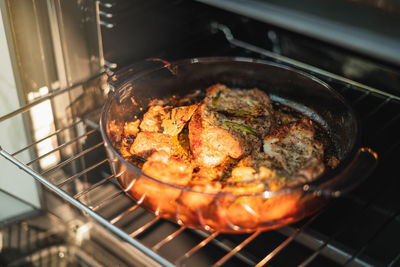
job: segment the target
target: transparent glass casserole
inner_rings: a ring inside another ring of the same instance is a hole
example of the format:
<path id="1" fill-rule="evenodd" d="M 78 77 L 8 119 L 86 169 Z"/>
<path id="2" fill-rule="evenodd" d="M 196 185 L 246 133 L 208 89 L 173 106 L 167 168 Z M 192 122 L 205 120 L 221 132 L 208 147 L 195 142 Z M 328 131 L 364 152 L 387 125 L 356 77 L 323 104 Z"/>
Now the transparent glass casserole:
<path id="1" fill-rule="evenodd" d="M 360 137 L 359 122 L 353 110 L 340 95 L 327 84 L 308 74 L 276 63 L 248 58 L 215 57 L 211 58 L 194 58 L 171 63 L 156 59 L 130 66 L 118 72 L 108 80 L 112 90 L 102 112 L 100 127 L 113 172 L 123 190 L 144 207 L 158 216 L 192 227 L 213 231 L 232 233 L 238 233 L 272 229 L 297 221 L 321 209 L 333 197 L 337 197 L 353 188 L 369 175 L 376 165 L 377 155 L 370 148 L 360 147 Z M 257 88 L 266 92 L 272 100 L 295 108 L 319 123 L 328 132 L 335 149 L 335 154 L 340 161 L 337 167 L 324 173 L 312 182 L 299 184 L 278 190 L 247 194 L 228 192 L 209 193 L 195 190 L 191 188 L 166 183 L 145 174 L 141 170 L 124 159 L 117 150 L 115 136 L 110 134 L 110 125 L 122 129 L 125 122 L 133 121 L 135 117 L 147 109 L 152 100 L 175 96 L 183 96 L 196 90 L 204 90 L 215 83 L 221 83 L 233 88 Z"/>

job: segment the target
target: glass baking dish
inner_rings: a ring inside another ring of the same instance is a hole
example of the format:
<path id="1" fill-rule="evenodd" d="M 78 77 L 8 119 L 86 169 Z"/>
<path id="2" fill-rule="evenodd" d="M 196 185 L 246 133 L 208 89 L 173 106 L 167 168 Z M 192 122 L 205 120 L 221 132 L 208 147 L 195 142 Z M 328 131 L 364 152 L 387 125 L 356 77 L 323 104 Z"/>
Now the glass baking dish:
<path id="1" fill-rule="evenodd" d="M 376 165 L 378 155 L 370 149 L 360 146 L 359 121 L 351 106 L 334 90 L 328 85 L 310 74 L 275 63 L 256 59 L 233 57 L 212 57 L 187 59 L 171 63 L 158 59 L 153 59 L 127 67 L 119 71 L 108 80 L 112 90 L 103 109 L 100 123 L 101 131 L 113 172 L 123 190 L 141 205 L 156 215 L 186 226 L 229 233 L 241 233 L 272 229 L 300 220 L 324 207 L 331 198 L 338 197 L 352 189 L 366 178 Z M 253 193 L 218 192 L 212 193 L 201 191 L 188 187 L 167 183 L 147 175 L 138 168 L 124 159 L 118 151 L 115 133 L 116 128 L 122 132 L 125 122 L 130 122 L 142 114 L 154 100 L 173 96 L 178 97 L 199 90 L 204 90 L 215 83 L 221 83 L 233 88 L 257 88 L 266 92 L 272 100 L 294 108 L 320 124 L 330 136 L 337 158 L 341 162 L 334 169 L 326 171 L 316 179 L 310 182 L 284 187 L 278 190 Z"/>

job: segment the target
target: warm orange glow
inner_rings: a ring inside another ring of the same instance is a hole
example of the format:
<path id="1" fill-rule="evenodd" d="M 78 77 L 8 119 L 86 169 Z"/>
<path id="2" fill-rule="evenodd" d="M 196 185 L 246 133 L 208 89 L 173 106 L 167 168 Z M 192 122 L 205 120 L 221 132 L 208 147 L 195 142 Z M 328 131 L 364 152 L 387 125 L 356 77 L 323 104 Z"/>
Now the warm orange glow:
<path id="1" fill-rule="evenodd" d="M 32 122 L 32 128 L 34 141 L 40 140 L 55 131 L 53 114 L 50 101 L 47 100 L 43 102 L 34 106 L 30 111 L 31 118 Z M 36 147 L 39 156 L 51 151 L 57 147 L 57 140 L 55 135 L 42 141 L 37 144 Z M 46 168 L 54 165 L 60 160 L 60 156 L 58 151 L 57 151 L 41 159 L 39 162 L 41 168 Z M 46 95 L 49 91 L 47 87 L 41 87 L 38 92 L 32 92 L 28 94 L 28 100 L 32 101 L 39 97 Z"/>

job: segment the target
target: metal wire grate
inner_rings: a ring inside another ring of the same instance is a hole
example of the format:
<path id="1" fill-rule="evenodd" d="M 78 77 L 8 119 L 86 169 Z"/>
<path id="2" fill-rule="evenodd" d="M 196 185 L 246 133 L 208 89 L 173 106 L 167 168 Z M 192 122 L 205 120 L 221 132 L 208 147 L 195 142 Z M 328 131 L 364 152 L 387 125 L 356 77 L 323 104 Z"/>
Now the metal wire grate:
<path id="1" fill-rule="evenodd" d="M 86 140 L 98 134 L 97 117 L 92 115 L 100 112 L 96 111 L 74 118 L 69 125 L 65 125 L 44 137 L 13 152 L 0 149 L 2 155 L 26 171 L 54 192 L 99 220 L 103 218 L 102 224 L 133 245 L 143 244 L 147 255 L 155 258 L 161 265 L 185 265 L 202 250 L 211 246 L 221 250 L 210 261 L 212 266 L 219 266 L 237 261 L 243 264 L 261 266 L 268 264 L 285 265 L 286 258 L 278 256 L 294 250 L 290 246 L 301 246 L 303 251 L 296 264 L 305 266 L 327 261 L 350 266 L 363 266 L 381 264 L 394 265 L 400 261 L 400 250 L 395 251 L 390 255 L 385 255 L 387 262 L 381 261 L 382 256 L 373 257 L 365 253 L 376 245 L 381 237 L 392 224 L 398 225 L 400 221 L 399 217 L 400 207 L 396 205 L 386 210 L 384 205 L 378 205 L 379 201 L 387 202 L 392 200 L 385 200 L 385 194 L 393 191 L 393 181 L 389 179 L 373 192 L 367 192 L 367 198 L 358 198 L 357 194 L 338 201 L 325 209 L 322 213 L 306 219 L 299 223 L 266 233 L 256 232 L 248 235 L 232 236 L 223 235 L 218 232 L 209 233 L 173 225 L 173 230 L 166 235 L 159 235 L 147 242 L 145 237 L 156 231 L 159 225 L 171 223 L 146 212 L 117 186 L 114 177 L 108 169 L 108 160 L 105 156 L 102 140 L 85 147 Z M 386 136 L 393 136 L 392 132 L 400 121 L 400 115 L 389 113 L 386 109 L 390 106 L 400 107 L 398 97 L 326 72 L 311 66 L 281 56 L 235 39 L 224 25 L 213 25 L 225 34 L 227 39 L 232 45 L 264 57 L 308 71 L 328 82 L 343 95 L 359 110 L 366 129 L 375 128 L 375 120 L 380 122 L 382 126 L 371 131 L 365 139 L 367 143 L 372 145 L 386 161 L 384 165 L 389 171 L 395 167 L 389 157 L 400 150 L 400 142 L 395 139 L 388 140 L 393 144 L 386 146 Z M 359 218 L 368 215 L 374 208 L 376 214 L 385 214 L 379 222 L 373 227 L 373 231 L 358 244 L 350 246 L 341 241 L 341 237 L 353 229 Z M 36 145 L 65 131 L 75 130 L 83 124 L 84 131 L 54 148 L 23 163 L 17 159 L 18 155 L 26 151 L 31 151 L 34 155 Z M 328 231 L 318 230 L 317 222 L 325 219 L 340 202 L 355 204 L 358 208 L 334 218 L 335 228 Z M 0 118 L 0 123 L 24 113 L 43 101 L 51 99 L 62 93 L 74 90 L 78 85 L 55 92 Z M 63 153 L 68 147 L 83 144 L 82 149 L 78 149 L 64 157 L 55 165 L 45 168 L 39 167 L 37 163 L 42 159 L 55 153 Z M 166 252 L 165 248 L 181 237 L 186 235 L 195 236 L 190 247 L 176 253 Z M 280 242 L 272 244 L 260 252 L 260 248 L 250 249 L 252 243 L 267 242 L 269 235 L 279 236 Z M 360 191 L 361 196 L 369 184 L 373 184 L 383 173 L 380 168 L 366 183 Z M 94 154 L 103 156 L 96 161 L 86 164 Z M 372 107 L 368 105 L 370 98 L 379 103 Z M 75 164 L 74 168 L 68 166 L 80 161 L 85 164 Z M 379 121 L 380 117 L 387 117 L 384 121 Z"/>

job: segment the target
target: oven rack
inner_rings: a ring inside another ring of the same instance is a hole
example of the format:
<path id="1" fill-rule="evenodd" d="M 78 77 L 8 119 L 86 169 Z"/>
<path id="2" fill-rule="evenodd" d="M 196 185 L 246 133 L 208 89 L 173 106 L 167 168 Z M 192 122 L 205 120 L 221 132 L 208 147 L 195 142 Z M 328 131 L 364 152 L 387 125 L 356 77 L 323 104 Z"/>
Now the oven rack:
<path id="1" fill-rule="evenodd" d="M 175 225 L 144 211 L 140 206 L 128 197 L 115 183 L 115 179 L 108 171 L 108 159 L 104 158 L 86 167 L 86 161 L 90 153 L 104 153 L 103 141 L 85 148 L 82 147 L 88 137 L 97 134 L 99 130 L 97 123 L 100 109 L 94 109 L 91 113 L 73 117 L 69 124 L 57 129 L 46 137 L 37 140 L 15 152 L 9 152 L 0 147 L 0 154 L 5 158 L 29 174 L 47 188 L 91 217 L 119 237 L 137 248 L 160 265 L 171 266 L 184 264 L 203 248 L 211 244 L 224 252 L 222 256 L 215 259 L 212 266 L 219 266 L 234 258 L 243 264 L 260 266 L 272 262 L 293 243 L 297 243 L 307 248 L 308 253 L 297 263 L 301 266 L 307 266 L 323 256 L 336 263 L 351 266 L 368 266 L 380 263 L 362 253 L 385 231 L 386 227 L 394 222 L 399 222 L 399 207 L 395 207 L 395 211 L 382 209 L 376 205 L 376 200 L 380 198 L 384 191 L 373 194 L 366 200 L 350 196 L 351 201 L 359 203 L 362 209 L 354 213 L 359 213 L 375 208 L 385 219 L 362 245 L 356 249 L 344 246 L 335 240 L 352 222 L 354 216 L 348 214 L 338 218 L 339 226 L 330 236 L 315 232 L 310 226 L 324 214 L 329 207 L 317 214 L 298 223 L 271 232 L 280 236 L 283 241 L 268 250 L 263 255 L 256 257 L 245 249 L 258 238 L 262 238 L 266 233 L 258 232 L 240 236 L 239 240 L 229 240 L 218 232 L 210 233 Z M 215 29 L 221 30 L 232 45 L 249 51 L 261 57 L 280 62 L 314 74 L 330 84 L 362 111 L 365 107 L 363 103 L 367 98 L 375 98 L 376 105 L 366 113 L 360 113 L 364 122 L 379 115 L 387 106 L 394 105 L 400 107 L 398 97 L 336 75 L 260 48 L 236 39 L 224 25 L 214 24 Z M 57 136 L 64 131 L 76 130 L 84 124 L 85 131 L 45 153 L 25 163 L 18 159 L 18 155 L 26 150 L 35 153 L 35 146 L 47 139 Z M 55 91 L 28 104 L 15 111 L 0 117 L 0 123 L 26 113 L 44 101 L 53 100 L 63 93 L 69 94 L 86 83 L 98 78 L 98 74 L 90 79 L 67 88 Z M 186 251 L 172 258 L 166 258 L 161 250 L 183 234 L 196 235 L 198 241 Z M 39 161 L 54 153 L 59 153 L 69 146 L 76 146 L 77 150 L 54 166 L 44 169 L 40 167 Z M 373 144 L 377 137 L 386 135 L 400 120 L 400 114 L 394 114 L 372 135 L 365 139 Z M 174 230 L 149 244 L 141 237 L 155 230 L 159 224 L 171 224 Z M 393 139 L 394 144 L 380 152 L 381 157 L 388 157 L 400 149 L 400 140 Z M 400 250 L 396 255 L 390 259 L 389 265 L 399 264 L 400 258 Z M 64 170 L 69 164 L 75 164 L 75 167 Z M 123 203 L 119 208 L 115 209 L 115 203 Z M 366 183 L 376 178 L 374 174 Z M 97 177 L 92 177 L 92 172 L 96 172 Z"/>
<path id="2" fill-rule="evenodd" d="M 64 243 L 61 237 L 57 235 L 60 229 L 51 229 L 47 231 L 39 228 L 39 227 L 30 225 L 26 222 L 18 222 L 1 229 L 3 242 L 2 249 L 5 253 L 3 254 L 9 254 L 10 261 L 7 266 L 13 267 L 18 266 L 26 266 L 30 263 L 34 266 L 68 266 L 77 262 L 84 266 L 101 266 L 92 258 L 76 246 L 62 244 Z"/>

